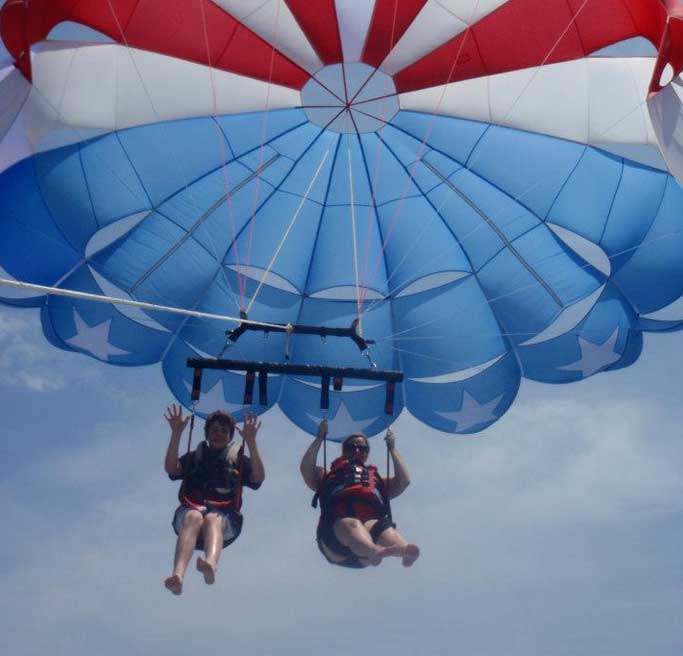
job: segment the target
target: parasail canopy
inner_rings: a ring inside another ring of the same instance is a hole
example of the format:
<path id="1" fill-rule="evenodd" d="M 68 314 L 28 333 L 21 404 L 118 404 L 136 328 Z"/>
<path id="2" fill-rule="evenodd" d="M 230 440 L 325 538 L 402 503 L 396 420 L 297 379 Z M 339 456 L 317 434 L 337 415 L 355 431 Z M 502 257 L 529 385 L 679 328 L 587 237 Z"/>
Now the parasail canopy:
<path id="1" fill-rule="evenodd" d="M 683 22 L 678 3 L 664 0 L 261 0 L 135 1 L 7 0 L 0 10 L 0 33 L 15 62 L 0 72 L 0 272 L 3 278 L 151 304 L 144 308 L 0 288 L 3 302 L 40 309 L 44 333 L 53 345 L 127 367 L 160 362 L 169 387 L 181 403 L 191 405 L 192 377 L 185 361 L 225 353 L 227 325 L 200 315 L 246 316 L 259 323 L 345 327 L 356 321 L 379 369 L 404 372 L 389 416 L 385 412 L 385 385 L 354 379 L 329 392 L 329 409 L 320 408 L 321 380 L 305 375 L 271 374 L 266 406 L 244 406 L 245 371 L 206 370 L 198 410 L 260 411 L 277 403 L 294 423 L 312 434 L 324 416 L 336 440 L 355 430 L 371 435 L 384 429 L 405 408 L 425 424 L 450 433 L 477 433 L 505 414 L 523 378 L 564 384 L 632 364 L 641 353 L 643 333 L 679 329 L 681 322 L 651 316 L 683 295 L 683 137 L 678 75 L 683 67 Z M 226 351 L 231 360 L 283 362 L 338 368 L 368 367 L 366 358 L 352 342 L 269 332 L 245 334 Z M 101 34 L 101 42 L 53 40 L 50 34 L 64 21 L 89 27 Z M 648 40 L 648 56 L 631 56 L 633 39 Z M 196 315 L 163 312 L 156 305 L 193 311 Z"/>

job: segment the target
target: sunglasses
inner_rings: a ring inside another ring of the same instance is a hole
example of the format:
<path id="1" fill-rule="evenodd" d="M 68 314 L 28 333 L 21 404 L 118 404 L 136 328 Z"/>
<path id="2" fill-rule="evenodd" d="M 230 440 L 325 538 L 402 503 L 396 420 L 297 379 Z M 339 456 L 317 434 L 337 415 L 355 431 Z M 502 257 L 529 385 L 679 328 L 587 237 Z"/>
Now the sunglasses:
<path id="1" fill-rule="evenodd" d="M 351 452 L 357 451 L 363 453 L 368 453 L 370 448 L 366 445 L 360 444 L 350 444 L 352 445 L 348 445 L 345 449 L 346 451 Z"/>

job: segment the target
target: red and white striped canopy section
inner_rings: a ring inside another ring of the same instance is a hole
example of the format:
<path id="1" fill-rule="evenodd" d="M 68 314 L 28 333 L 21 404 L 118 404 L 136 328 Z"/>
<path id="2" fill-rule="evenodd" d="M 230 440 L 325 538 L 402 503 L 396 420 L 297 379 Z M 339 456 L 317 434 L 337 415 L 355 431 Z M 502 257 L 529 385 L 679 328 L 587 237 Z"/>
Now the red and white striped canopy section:
<path id="1" fill-rule="evenodd" d="M 6 0 L 0 11 L 0 33 L 20 72 L 34 81 L 49 102 L 56 93 L 66 99 L 101 98 L 70 117 L 75 125 L 112 129 L 183 116 L 235 113 L 321 103 L 328 109 L 316 120 L 335 119 L 341 131 L 366 131 L 389 121 L 398 108 L 490 121 L 610 148 L 620 151 L 625 143 L 649 146 L 652 153 L 643 155 L 647 164 L 657 160 L 657 140 L 675 175 L 683 164 L 673 111 L 680 104 L 675 91 L 666 84 L 683 70 L 683 10 L 679 0 L 315 0 L 196 0 L 178 3 L 165 0 Z M 137 56 L 127 63 L 112 47 L 88 58 L 65 51 L 61 64 L 76 67 L 67 81 L 58 58 L 41 58 L 35 46 L 45 40 L 55 26 L 66 21 L 79 23 L 101 32 Z M 589 58 L 607 46 L 636 37 L 645 37 L 660 51 L 654 66 L 652 60 Z M 116 90 L 104 88 L 113 66 L 123 66 L 133 82 Z M 140 110 L 138 78 L 143 78 L 154 115 Z M 313 78 L 324 88 L 323 94 L 298 94 Z M 643 88 L 648 88 L 653 125 L 642 110 Z M 105 105 L 117 107 L 118 115 L 105 118 Z M 208 70 L 212 77 L 211 98 L 205 80 Z M 339 67 L 340 63 L 359 64 L 354 71 Z M 664 86 L 667 93 L 654 100 Z"/>

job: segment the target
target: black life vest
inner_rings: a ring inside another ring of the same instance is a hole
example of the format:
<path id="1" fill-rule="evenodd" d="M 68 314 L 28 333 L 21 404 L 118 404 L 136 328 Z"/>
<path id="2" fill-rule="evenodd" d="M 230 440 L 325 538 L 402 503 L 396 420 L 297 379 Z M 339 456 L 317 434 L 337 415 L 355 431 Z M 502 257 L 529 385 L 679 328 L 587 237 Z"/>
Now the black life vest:
<path id="1" fill-rule="evenodd" d="M 218 453 L 212 453 L 206 442 L 202 441 L 193 453 L 190 462 L 179 491 L 179 502 L 193 506 L 212 506 L 222 508 L 233 507 L 237 512 L 240 508 L 241 504 L 242 480 L 242 469 L 244 457 L 244 448 L 233 441 Z"/>
<path id="2" fill-rule="evenodd" d="M 329 471 L 326 475 L 318 492 L 315 496 L 313 502 L 314 508 L 319 498 L 322 518 L 332 520 L 342 517 L 354 517 L 363 521 L 380 518 L 387 515 L 387 503 L 384 482 L 379 474 L 376 466 L 357 464 L 350 461 L 346 458 L 340 457 L 333 461 Z"/>

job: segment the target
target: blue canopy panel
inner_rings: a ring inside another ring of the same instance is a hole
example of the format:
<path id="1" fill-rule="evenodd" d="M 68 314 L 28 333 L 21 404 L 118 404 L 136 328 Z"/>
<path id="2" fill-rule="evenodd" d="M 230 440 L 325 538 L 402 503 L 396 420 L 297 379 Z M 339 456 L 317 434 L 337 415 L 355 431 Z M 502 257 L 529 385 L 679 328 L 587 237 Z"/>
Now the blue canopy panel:
<path id="1" fill-rule="evenodd" d="M 525 377 L 548 383 L 565 383 L 583 379 L 602 371 L 628 366 L 636 360 L 642 349 L 642 334 L 638 329 L 637 317 L 630 304 L 616 286 L 609 281 L 596 303 L 576 326 L 569 327 L 565 333 L 550 340 L 527 345 L 523 344 L 517 348 Z"/>
<path id="2" fill-rule="evenodd" d="M 514 353 L 509 352 L 470 372 L 465 372 L 462 380 L 435 379 L 429 382 L 410 379 L 405 383 L 405 392 L 409 409 L 419 420 L 439 430 L 451 433 L 467 434 L 481 431 L 496 421 L 508 410 L 515 398 L 519 387 L 521 378 L 519 368 Z"/>
<path id="3" fill-rule="evenodd" d="M 393 345 L 400 355 L 401 368 L 408 379 L 431 377 L 467 370 L 505 354 L 510 350 L 509 340 L 501 334 L 501 328 L 490 308 L 481 287 L 471 274 L 445 285 L 418 293 L 397 297 L 392 302 L 393 332 L 381 334 L 380 338 L 389 339 L 393 336 Z"/>
<path id="4" fill-rule="evenodd" d="M 82 258 L 77 245 L 72 245 L 53 219 L 46 205 L 36 178 L 34 161 L 30 159 L 21 161 L 0 175 L 0 200 L 2 227 L 2 238 L 0 242 L 0 265 L 16 279 L 42 285 L 53 285 L 68 271 L 77 265 Z M 3 297 L 3 302 L 25 305 L 41 305 L 45 302 L 43 297 L 21 301 Z"/>
<path id="5" fill-rule="evenodd" d="M 407 383 L 397 388 L 394 417 L 404 405 L 419 419 L 441 430 L 462 433 L 480 431 L 505 412 L 516 395 L 521 375 L 546 382 L 568 382 L 634 362 L 642 348 L 641 330 L 678 330 L 681 322 L 644 319 L 640 316 L 666 306 L 683 293 L 682 192 L 670 176 L 585 145 L 474 121 L 399 110 L 381 130 L 358 134 L 311 123 L 302 109 L 209 118 L 197 118 L 137 127 L 33 156 L 0 174 L 1 266 L 19 280 L 117 294 L 154 303 L 232 316 L 252 302 L 249 319 L 347 327 L 357 315 L 359 293 L 363 295 L 362 335 L 379 341 L 371 350 L 379 368 L 403 370 Z M 169 388 L 188 405 L 192 374 L 185 367 L 186 356 L 218 355 L 224 345 L 227 325 L 158 312 L 138 312 L 56 297 L 6 301 L 43 307 L 43 327 L 51 343 L 117 364 L 144 364 L 162 360 Z M 331 391 L 329 412 L 320 411 L 320 380 L 270 375 L 268 406 L 278 402 L 295 424 L 312 433 L 323 416 L 332 419 L 332 436 L 338 439 L 354 429 L 376 434 L 393 420 L 384 413 L 385 384 L 346 381 L 342 392 Z M 290 340 L 292 362 L 359 367 L 369 364 L 350 340 L 295 335 Z M 241 373 L 205 371 L 201 412 L 225 403 L 236 413 L 242 410 L 245 376 Z M 234 359 L 284 361 L 285 336 L 247 333 L 225 355 Z M 561 228 L 590 241 L 609 260 L 611 271 L 595 263 L 570 240 L 556 234 Z"/>
<path id="6" fill-rule="evenodd" d="M 307 432 L 315 433 L 320 420 L 327 419 L 329 423 L 329 438 L 336 441 L 342 440 L 352 432 L 362 432 L 368 435 L 373 435 L 387 428 L 400 415 L 404 404 L 401 386 L 397 384 L 393 414 L 384 414 L 386 384 L 374 381 L 344 380 L 342 391 L 330 389 L 329 410 L 320 409 L 320 379 L 303 376 L 288 376 L 283 384 L 280 407 L 290 420 Z M 350 339 L 336 337 L 325 340 L 313 335 L 294 335 L 291 339 L 291 358 L 293 362 L 337 367 L 368 368 L 370 363 Z M 393 323 L 392 310 L 390 303 L 384 303 L 362 315 L 362 334 L 380 341 L 372 347 L 372 356 L 378 368 L 384 370 L 399 370 L 400 359 L 390 340 L 383 340 L 382 336 L 391 336 Z M 356 300 L 332 300 L 317 298 L 305 298 L 295 323 L 336 327 L 350 326 L 357 315 Z"/>
<path id="7" fill-rule="evenodd" d="M 648 226 L 648 230 L 638 244 L 630 247 L 629 257 L 613 276 L 615 282 L 639 314 L 651 313 L 668 305 L 680 297 L 683 286 L 683 227 L 681 223 L 681 209 L 683 205 L 683 192 L 672 177 L 668 177 L 664 193 L 656 210 Z"/>
<path id="8" fill-rule="evenodd" d="M 202 374 L 201 391 L 199 400 L 195 406 L 196 413 L 203 417 L 218 409 L 228 410 L 238 422 L 243 419 L 246 412 L 261 413 L 273 406 L 279 398 L 283 377 L 274 375 L 268 376 L 268 405 L 260 405 L 258 393 L 254 393 L 252 404 L 244 404 L 245 376 L 244 372 L 235 372 L 205 369 Z M 187 358 L 198 357 L 198 353 L 181 340 L 176 340 L 164 359 L 162 365 L 163 374 L 169 388 L 178 400 L 188 408 L 192 406 L 191 394 L 193 381 L 193 373 L 186 365 Z"/>
<path id="9" fill-rule="evenodd" d="M 171 348 L 163 359 L 163 372 L 169 386 L 180 401 L 189 407 L 191 403 L 192 373 L 186 366 L 186 359 L 192 357 L 216 357 L 220 355 L 226 358 L 249 361 L 284 361 L 286 339 L 283 333 L 270 333 L 266 335 L 255 332 L 245 332 L 236 342 L 226 341 L 226 332 L 238 327 L 235 323 L 218 324 L 214 321 L 201 320 L 190 318 L 178 332 Z M 246 376 L 244 372 L 221 371 L 205 369 L 202 376 L 201 395 L 196 408 L 198 414 L 204 416 L 221 407 L 226 408 L 239 420 L 245 411 L 262 412 L 276 404 L 280 396 L 284 377 L 272 374 L 268 375 L 267 403 L 261 404 L 258 392 L 254 392 L 253 403 L 244 405 Z M 300 312 L 301 296 L 265 284 L 259 293 L 254 304 L 251 316 L 259 321 L 271 323 L 285 323 Z M 225 313 L 232 298 L 239 293 L 240 278 L 235 271 L 227 269 L 214 282 L 203 296 L 196 310 L 211 313 Z M 247 280 L 246 295 L 251 298 L 256 291 L 257 281 Z"/>
<path id="10" fill-rule="evenodd" d="M 80 352 L 110 364 L 126 366 L 135 366 L 160 362 L 174 335 L 158 327 L 151 321 L 144 323 L 131 319 L 113 305 L 59 296 L 51 296 L 43 300 L 41 317 L 44 334 L 52 344 L 62 349 Z M 82 267 L 63 280 L 63 287 L 101 295 L 103 291 L 87 267 Z"/>

